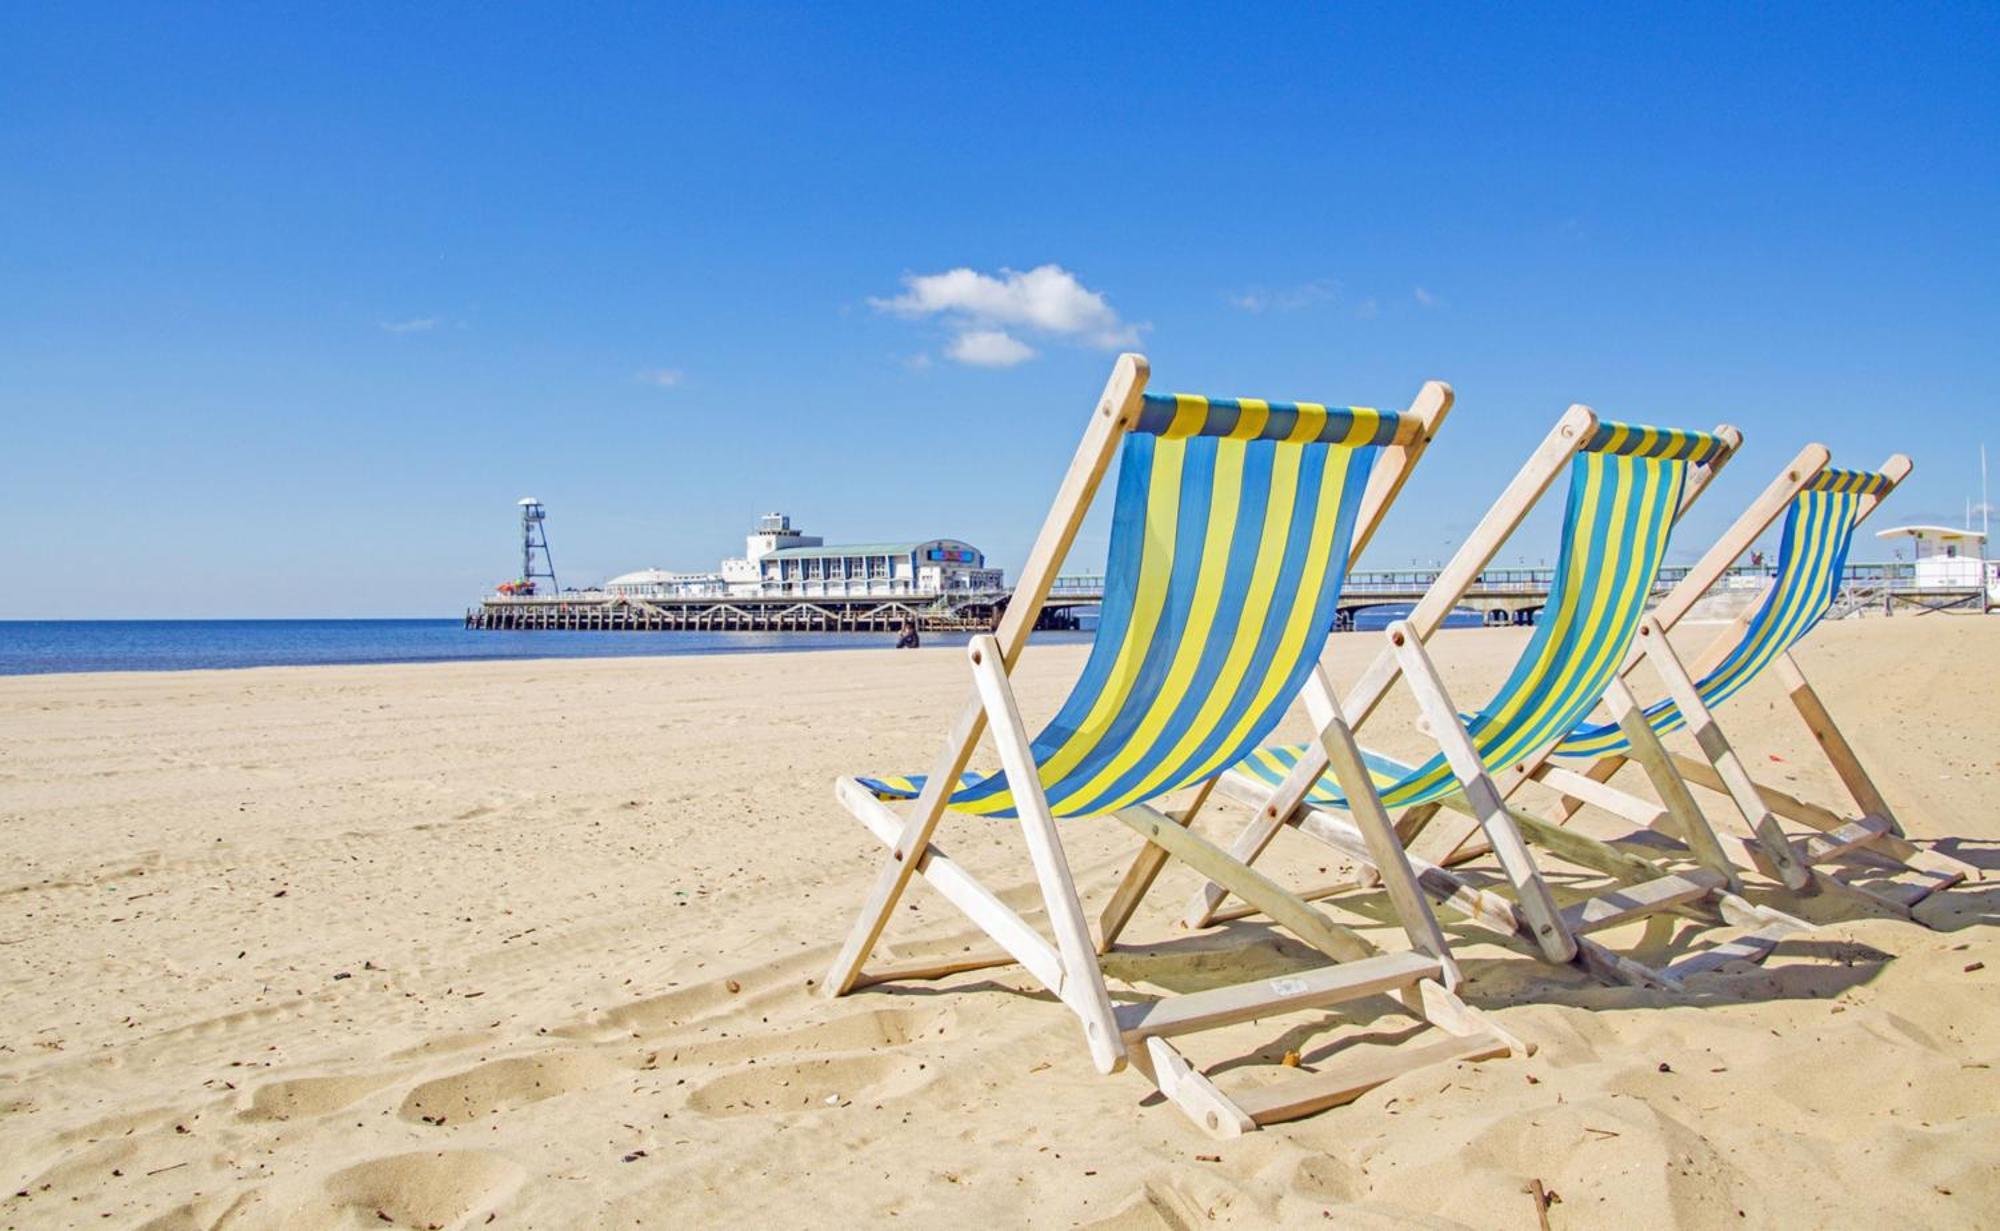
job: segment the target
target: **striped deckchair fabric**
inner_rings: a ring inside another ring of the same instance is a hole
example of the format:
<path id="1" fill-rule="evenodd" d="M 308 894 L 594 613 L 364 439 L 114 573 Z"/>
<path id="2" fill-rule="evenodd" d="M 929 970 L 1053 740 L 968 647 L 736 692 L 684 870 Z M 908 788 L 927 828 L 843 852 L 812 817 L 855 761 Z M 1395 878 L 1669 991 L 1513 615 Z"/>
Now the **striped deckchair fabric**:
<path id="1" fill-rule="evenodd" d="M 1724 440 L 1710 433 L 1601 422 L 1573 461 L 1560 550 L 1549 601 L 1524 652 L 1491 703 L 1464 721 L 1482 762 L 1490 767 L 1510 765 L 1559 739 L 1589 713 L 1626 659 L 1655 585 L 1690 469 L 1728 451 Z M 1370 761 L 1385 807 L 1407 807 L 1435 801 L 1460 788 L 1442 752 L 1412 769 L 1378 757 Z M 1302 753 L 1303 745 L 1260 749 L 1238 768 L 1276 788 Z M 1346 810 L 1347 801 L 1330 774 L 1324 775 L 1306 799 L 1313 806 Z"/>
<path id="2" fill-rule="evenodd" d="M 1381 446 L 1397 442 L 1404 426 L 1397 414 L 1372 409 L 1148 394 L 1121 450 L 1100 624 L 1085 669 L 1064 706 L 1030 746 L 1052 814 L 1060 818 L 1105 814 L 1203 780 L 1241 759 L 1276 727 L 1317 660 L 1332 625 L 1364 489 Z M 952 810 L 997 817 L 1016 817 L 1014 797 L 1004 774 L 963 776 L 948 802 Z M 925 785 L 920 775 L 860 779 L 880 799 L 915 798 Z"/>
<path id="3" fill-rule="evenodd" d="M 1857 522 L 1866 509 L 1866 498 L 1892 488 L 1891 479 L 1874 472 L 1826 469 L 1792 499 L 1783 529 L 1774 583 L 1733 649 L 1696 686 L 1703 703 L 1712 708 L 1728 698 L 1811 631 L 1834 602 Z M 1615 723 L 1580 725 L 1554 749 L 1559 756 L 1593 757 L 1624 752 L 1631 742 Z M 1664 735 L 1681 728 L 1686 720 L 1670 699 L 1646 708 L 1645 716 L 1656 733 Z"/>

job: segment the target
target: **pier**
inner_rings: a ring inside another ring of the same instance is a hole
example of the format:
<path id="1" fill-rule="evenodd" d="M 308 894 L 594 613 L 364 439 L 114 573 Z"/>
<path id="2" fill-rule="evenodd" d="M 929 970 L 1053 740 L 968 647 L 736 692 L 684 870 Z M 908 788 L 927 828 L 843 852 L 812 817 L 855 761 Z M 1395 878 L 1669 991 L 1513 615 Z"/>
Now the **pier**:
<path id="1" fill-rule="evenodd" d="M 879 595 L 703 595 L 642 597 L 598 591 L 573 591 L 548 595 L 494 594 L 466 613 L 465 627 L 480 630 L 648 632 L 698 631 L 895 633 L 912 622 L 923 632 L 985 631 L 994 627 L 1011 594 L 1002 588 L 936 594 L 902 593 Z M 1917 586 L 1907 563 L 1849 564 L 1833 615 L 1983 609 L 1984 591 Z M 1555 570 L 1547 568 L 1490 568 L 1467 593 L 1459 609 L 1476 613 L 1489 626 L 1528 625 L 1547 600 Z M 1335 616 L 1336 629 L 1353 629 L 1357 615 L 1372 608 L 1416 603 L 1437 577 L 1434 569 L 1357 570 L 1344 585 Z M 1102 599 L 1102 577 L 1075 574 L 1056 580 L 1037 626 L 1044 629 L 1076 629 Z M 1773 568 L 1747 566 L 1732 570 L 1705 601 L 1741 607 L 1758 598 Z M 1655 593 L 1662 596 L 1685 576 L 1685 567 L 1663 568 Z"/>

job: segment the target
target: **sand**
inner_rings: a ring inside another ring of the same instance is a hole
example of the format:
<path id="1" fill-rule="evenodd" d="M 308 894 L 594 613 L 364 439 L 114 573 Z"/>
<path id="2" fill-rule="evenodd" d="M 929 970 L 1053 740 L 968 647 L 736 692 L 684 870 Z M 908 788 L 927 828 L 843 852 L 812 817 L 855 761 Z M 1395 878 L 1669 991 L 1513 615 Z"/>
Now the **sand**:
<path id="1" fill-rule="evenodd" d="M 1229 1142 L 1212 1141 L 1133 1074 L 1095 1075 L 1073 1019 L 1012 969 L 825 1000 L 811 992 L 881 856 L 830 796 L 836 773 L 921 768 L 967 689 L 960 651 L 918 651 L 0 679 L 0 1224 L 180 1227 L 822 1225 L 877 1221 L 1169 1227 L 1240 1224 L 1537 1226 L 1529 1180 L 1557 1193 L 1551 1226 L 1991 1225 L 2000 1196 L 2000 953 L 1994 880 L 1937 897 L 1918 911 L 1937 930 L 1814 902 L 1818 932 L 1784 946 L 1767 967 L 1701 975 L 1683 997 L 1593 987 L 1451 924 L 1470 981 L 1464 995 L 1540 1047 L 1537 1056 L 1426 1070 L 1379 1088 L 1353 1105 Z M 2000 620 L 1936 617 L 1832 624 L 1801 655 L 1911 832 L 1981 866 L 2000 867 Z M 1309 964 L 1303 947 L 1253 920 L 1192 937 L 1170 922 L 1196 880 L 1171 868 L 1110 967 L 1145 990 L 1186 990 Z M 1759 773 L 1829 801 L 1838 788 L 1768 679 L 1727 709 Z M 1320 1015 L 1300 1015 L 1189 1041 L 1203 1065 L 1324 1057 Z M 1022 904 L 1029 867 L 1007 824 L 954 819 L 942 839 Z M 894 955 L 957 953 L 973 936 L 947 904 L 919 886 L 890 933 Z M 1445 674 L 1467 703 L 1501 676 L 1520 632 L 1445 634 Z M 1100 904 L 1133 847 L 1121 826 L 1081 821 L 1064 830 L 1083 894 Z M 1050 712 L 1082 659 L 1079 646 L 1031 650 L 1018 677 L 1030 721 Z M 1325 879 L 1339 861 L 1286 834 L 1268 867 L 1294 884 Z M 1690 924 L 1659 936 L 1634 928 L 1604 938 L 1654 960 L 1716 939 Z M 1376 640 L 1345 634 L 1328 651 L 1335 674 L 1351 678 Z M 1388 710 L 1384 743 L 1415 748 L 1406 707 Z M 1367 898 L 1335 914 L 1383 938 Z M 1217 813 L 1201 827 L 1225 836 L 1242 815 Z"/>

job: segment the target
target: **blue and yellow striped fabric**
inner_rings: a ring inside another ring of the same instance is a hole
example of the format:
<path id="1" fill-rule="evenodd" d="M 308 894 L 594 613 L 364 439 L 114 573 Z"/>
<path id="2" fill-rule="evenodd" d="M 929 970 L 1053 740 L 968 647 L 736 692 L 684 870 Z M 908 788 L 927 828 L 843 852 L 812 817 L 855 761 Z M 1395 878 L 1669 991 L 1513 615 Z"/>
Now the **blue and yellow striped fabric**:
<path id="1" fill-rule="evenodd" d="M 1867 497 L 1886 491 L 1891 485 L 1886 477 L 1877 473 L 1827 469 L 1793 498 L 1785 520 L 1774 582 L 1737 643 L 1714 670 L 1697 683 L 1697 690 L 1706 706 L 1718 705 L 1759 674 L 1770 662 L 1805 636 L 1828 611 L 1837 593 L 1853 534 Z M 1630 742 L 1615 723 L 1579 725 L 1555 750 L 1559 756 L 1592 757 L 1622 753 Z M 1683 727 L 1686 719 L 1671 701 L 1661 701 L 1644 711 L 1654 730 L 1663 735 Z"/>
<path id="2" fill-rule="evenodd" d="M 1713 434 L 1603 422 L 1572 463 L 1560 553 L 1549 600 L 1521 657 L 1491 702 L 1464 722 L 1485 765 L 1508 766 L 1549 745 L 1587 716 L 1625 658 L 1640 625 L 1677 516 L 1689 466 L 1715 461 L 1728 446 Z M 1433 801 L 1458 789 L 1458 782 L 1441 754 L 1414 768 L 1373 756 L 1369 762 L 1386 806 L 1405 807 Z M 1260 748 L 1239 767 L 1275 787 L 1297 762 L 1303 745 Z M 1346 801 L 1331 774 L 1323 775 L 1307 798 L 1313 805 L 1345 809 Z"/>
<path id="3" fill-rule="evenodd" d="M 1269 734 L 1300 690 L 1331 629 L 1362 496 L 1381 445 L 1396 438 L 1399 416 L 1369 409 L 1149 394 L 1122 447 L 1099 628 L 1082 674 L 1062 709 L 1031 745 L 1044 793 L 1057 817 L 1104 814 L 1203 780 L 1238 760 Z M 954 810 L 1001 817 L 1017 815 L 1006 775 L 966 775 L 949 799 Z M 913 798 L 924 786 L 919 775 L 861 779 L 883 798 Z"/>

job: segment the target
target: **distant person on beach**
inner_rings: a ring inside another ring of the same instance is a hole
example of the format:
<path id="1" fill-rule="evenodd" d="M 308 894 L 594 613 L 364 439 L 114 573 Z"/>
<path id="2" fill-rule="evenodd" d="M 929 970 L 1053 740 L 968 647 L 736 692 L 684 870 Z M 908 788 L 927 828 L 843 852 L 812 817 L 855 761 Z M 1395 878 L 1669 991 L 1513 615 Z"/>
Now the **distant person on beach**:
<path id="1" fill-rule="evenodd" d="M 915 620 L 911 620 L 906 623 L 896 643 L 896 649 L 919 648 L 920 640 Z"/>

